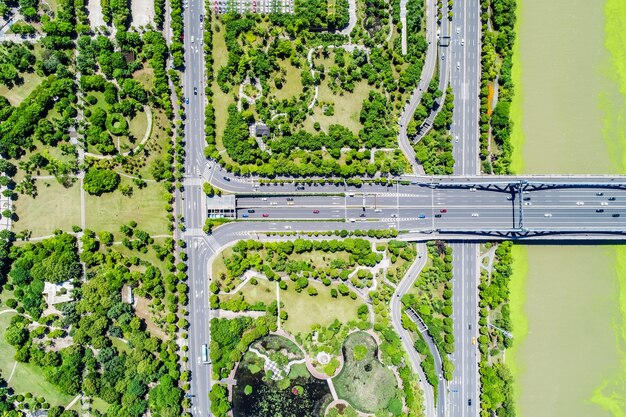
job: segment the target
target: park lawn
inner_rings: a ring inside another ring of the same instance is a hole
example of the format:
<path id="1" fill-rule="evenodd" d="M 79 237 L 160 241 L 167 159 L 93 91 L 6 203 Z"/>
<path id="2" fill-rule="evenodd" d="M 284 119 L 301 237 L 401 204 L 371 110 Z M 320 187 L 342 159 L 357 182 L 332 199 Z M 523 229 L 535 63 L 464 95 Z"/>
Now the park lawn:
<path id="1" fill-rule="evenodd" d="M 226 267 L 224 263 L 224 259 L 232 256 L 233 251 L 231 247 L 227 247 L 218 254 L 215 258 L 212 265 L 212 275 L 213 279 L 218 279 L 223 274 L 225 275 L 227 271 Z"/>
<path id="2" fill-rule="evenodd" d="M 319 295 L 313 296 L 308 295 L 308 287 L 304 289 L 298 294 L 294 289 L 294 282 L 288 281 L 288 289 L 284 291 L 280 291 L 280 300 L 284 305 L 284 309 L 288 315 L 288 320 L 284 323 L 283 328 L 293 334 L 304 333 L 310 332 L 313 325 L 318 324 L 324 326 L 328 326 L 336 319 L 345 324 L 350 321 L 357 320 L 357 309 L 364 302 L 359 298 L 353 301 L 350 297 L 338 295 L 338 298 L 332 298 L 330 294 L 331 288 L 337 288 L 333 285 L 326 287 L 326 286 L 313 280 L 309 280 L 309 287 L 313 287 L 317 289 Z"/>
<path id="3" fill-rule="evenodd" d="M 90 91 L 85 95 L 91 95 L 97 98 L 97 102 L 93 105 L 86 106 L 93 112 L 96 108 L 100 108 L 108 112 L 107 110 L 109 106 L 108 103 L 106 103 L 103 92 L 95 91 Z"/>
<path id="4" fill-rule="evenodd" d="M 143 87 L 150 91 L 151 91 L 153 87 L 154 73 L 153 69 L 147 65 L 143 68 L 133 73 L 133 78 L 141 83 Z"/>
<path id="5" fill-rule="evenodd" d="M 145 231 L 151 235 L 170 235 L 165 208 L 166 203 L 163 197 L 166 193 L 162 184 L 149 182 L 142 190 L 135 186 L 131 179 L 122 176 L 120 186 L 133 186 L 133 194 L 129 197 L 123 196 L 119 190 L 99 196 L 93 196 L 86 193 L 85 199 L 86 227 L 97 232 L 108 231 L 116 235 L 116 240 L 120 239 L 119 227 L 123 224 L 127 224 L 132 220 L 136 221 L 139 229 Z"/>
<path id="6" fill-rule="evenodd" d="M 148 262 L 160 268 L 162 272 L 166 272 L 165 266 L 165 262 L 158 259 L 154 250 L 150 247 L 147 253 L 143 253 L 139 251 L 130 249 L 126 247 L 120 243 L 114 243 L 111 248 L 127 257 L 131 257 L 135 256 L 140 259 Z M 162 246 L 166 238 L 154 238 L 154 243 Z"/>
<path id="7" fill-rule="evenodd" d="M 18 394 L 32 393 L 36 397 L 44 396 L 49 404 L 65 406 L 71 402 L 73 396 L 63 394 L 52 384 L 45 380 L 42 369 L 33 365 L 26 363 L 18 363 L 12 378 L 8 385 Z M 6 342 L 4 334 L 14 313 L 5 313 L 0 316 L 0 353 L 0 371 L 4 379 L 8 379 L 15 363 L 14 357 L 15 353 L 15 348 Z"/>
<path id="8" fill-rule="evenodd" d="M 92 408 L 97 410 L 101 412 L 102 414 L 106 413 L 107 410 L 109 406 L 110 405 L 103 400 L 97 397 L 92 397 L 92 405 L 91 403 Z"/>
<path id="9" fill-rule="evenodd" d="M 219 27 L 219 31 L 213 30 L 212 40 L 213 44 L 213 71 L 216 75 L 220 68 L 227 65 L 228 61 L 228 51 L 227 46 L 225 40 L 225 30 L 224 26 L 220 23 L 214 21 L 213 27 Z"/>
<path id="10" fill-rule="evenodd" d="M 133 149 L 142 141 L 146 133 L 148 126 L 148 118 L 146 112 L 142 110 L 142 111 L 137 113 L 130 121 L 129 126 L 130 138 L 121 137 L 122 149 L 123 152 Z M 124 150 L 124 145 L 127 145 L 128 149 Z"/>
<path id="11" fill-rule="evenodd" d="M 363 102 L 368 96 L 373 89 L 364 79 L 355 84 L 355 87 L 352 93 L 344 92 L 340 95 L 333 94 L 328 85 L 326 80 L 319 85 L 318 98 L 314 111 L 314 118 L 320 123 L 321 127 L 327 130 L 331 124 L 339 124 L 344 126 L 354 133 L 357 134 L 362 127 L 359 118 Z M 331 116 L 324 116 L 321 103 L 334 103 L 334 114 Z"/>
<path id="12" fill-rule="evenodd" d="M 301 80 L 301 70 L 290 64 L 290 62 L 286 62 L 285 64 L 280 67 L 286 70 L 285 80 L 281 89 L 274 88 L 272 92 L 277 100 L 290 99 L 291 97 L 298 96 L 303 92 L 303 86 Z M 306 70 L 308 71 L 308 67 Z"/>
<path id="13" fill-rule="evenodd" d="M 228 108 L 230 104 L 235 104 L 235 100 L 231 95 L 223 93 L 218 85 L 215 81 L 212 86 L 215 114 L 215 121 L 216 129 L 215 133 L 217 149 L 226 162 L 234 165 L 238 165 L 230 157 L 226 151 L 222 140 L 225 127 L 228 116 Z"/>
<path id="14" fill-rule="evenodd" d="M 6 97 L 12 106 L 17 106 L 41 83 L 42 79 L 34 72 L 30 73 L 20 73 L 24 81 L 21 85 L 16 85 L 10 88 L 4 85 L 0 85 L 0 95 Z"/>
<path id="15" fill-rule="evenodd" d="M 123 340 L 116 337 L 110 337 L 113 346 L 117 348 L 120 352 L 123 352 L 130 353 L 132 350 L 127 343 L 126 344 Z"/>
<path id="16" fill-rule="evenodd" d="M 54 179 L 48 180 L 35 180 L 38 194 L 35 198 L 26 195 L 22 195 L 15 201 L 16 211 L 19 220 L 14 223 L 14 232 L 18 233 L 23 230 L 31 230 L 31 237 L 35 237 L 51 235 L 55 229 L 70 231 L 72 226 L 81 224 L 80 184 L 77 182 L 69 188 L 65 188 Z"/>
<path id="17" fill-rule="evenodd" d="M 373 413 L 381 409 L 387 409 L 390 399 L 394 397 L 397 389 L 397 381 L 393 372 L 378 361 L 376 354 L 378 347 L 372 336 L 364 332 L 357 332 L 348 336 L 344 344 L 344 365 L 341 371 L 333 380 L 338 397 L 345 400 L 358 410 L 369 413 Z M 358 345 L 367 347 L 367 353 L 362 360 L 356 360 L 354 356 L 354 348 Z M 371 371 L 366 370 L 367 365 L 371 365 Z"/>
<path id="18" fill-rule="evenodd" d="M 170 128 L 170 122 L 163 111 L 152 108 L 152 125 L 150 135 L 150 139 L 147 140 L 142 149 L 138 150 L 134 157 L 132 158 L 133 164 L 138 166 L 138 172 L 141 177 L 145 179 L 154 179 L 151 171 L 151 167 L 154 160 L 164 157 L 166 146 L 170 145 L 172 141 L 172 134 L 169 132 Z M 137 146 L 143 138 L 143 133 L 138 139 L 134 146 Z"/>
<path id="19" fill-rule="evenodd" d="M 258 284 L 252 285 L 249 280 L 241 289 L 243 293 L 246 301 L 250 304 L 254 304 L 258 302 L 262 302 L 267 305 L 269 305 L 276 300 L 276 282 L 271 282 L 264 279 L 257 279 Z M 221 301 L 227 301 L 235 297 L 235 295 L 229 295 L 225 294 L 219 296 Z"/>
<path id="20" fill-rule="evenodd" d="M 349 257 L 349 253 L 345 251 L 341 251 L 333 253 L 331 252 L 326 252 L 319 250 L 312 250 L 314 251 L 298 254 L 294 252 L 289 256 L 289 260 L 300 261 L 306 261 L 310 263 L 314 268 L 325 268 L 330 266 L 330 264 L 333 260 L 340 259 L 348 262 Z M 261 257 L 263 258 L 266 254 L 262 250 Z"/>

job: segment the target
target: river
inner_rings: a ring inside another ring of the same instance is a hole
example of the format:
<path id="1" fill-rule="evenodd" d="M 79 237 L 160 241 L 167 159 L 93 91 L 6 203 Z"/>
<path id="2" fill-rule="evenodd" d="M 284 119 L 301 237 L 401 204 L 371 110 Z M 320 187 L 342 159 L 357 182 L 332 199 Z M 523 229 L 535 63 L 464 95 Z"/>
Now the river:
<path id="1" fill-rule="evenodd" d="M 609 246 L 515 246 L 515 270 L 511 288 L 511 306 L 515 337 L 514 348 L 507 353 L 507 361 L 514 371 L 517 410 L 520 417 L 625 417 L 626 410 L 626 248 Z M 626 0 L 518 0 L 518 22 L 514 72 L 516 98 L 512 108 L 514 153 L 513 168 L 517 173 L 623 173 L 626 157 L 626 15 Z"/>

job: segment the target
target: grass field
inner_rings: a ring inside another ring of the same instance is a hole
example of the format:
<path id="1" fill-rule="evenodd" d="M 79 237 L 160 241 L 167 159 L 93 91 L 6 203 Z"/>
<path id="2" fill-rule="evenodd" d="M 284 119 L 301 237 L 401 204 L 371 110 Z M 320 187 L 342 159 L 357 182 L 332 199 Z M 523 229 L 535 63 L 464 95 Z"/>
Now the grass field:
<path id="1" fill-rule="evenodd" d="M 65 406 L 70 403 L 73 397 L 59 392 L 55 386 L 45 381 L 42 369 L 30 364 L 24 363 L 18 363 L 12 378 L 8 385 L 14 389 L 17 394 L 23 394 L 30 392 L 36 397 L 43 396 L 52 405 L 60 405 Z M 13 313 L 0 314 L 0 353 L 0 370 L 4 379 L 8 379 L 15 363 L 14 357 L 15 353 L 15 349 L 5 341 L 4 333 L 10 322 Z"/>
<path id="2" fill-rule="evenodd" d="M 119 227 L 123 224 L 127 224 L 134 219 L 138 224 L 137 228 L 145 231 L 152 235 L 160 235 L 169 234 L 163 196 L 166 192 L 162 184 L 149 182 L 144 189 L 140 189 L 133 184 L 131 180 L 122 176 L 120 186 L 127 185 L 132 186 L 134 190 L 131 197 L 124 196 L 118 191 L 97 196 L 85 195 L 86 227 L 97 232 L 102 231 L 108 231 L 116 234 L 116 240 L 119 235 Z"/>
<path id="3" fill-rule="evenodd" d="M 219 32 L 213 30 L 213 35 L 212 39 L 213 43 L 213 57 L 214 61 L 213 68 L 215 75 L 219 69 L 227 64 L 228 60 L 228 52 L 227 47 L 225 41 L 225 31 L 224 26 L 220 23 L 214 22 L 213 27 L 219 27 Z"/>
<path id="4" fill-rule="evenodd" d="M 139 144 L 143 138 L 146 132 L 148 125 L 148 120 L 147 115 L 144 111 L 140 111 L 132 120 L 131 118 L 129 126 L 130 135 L 135 138 L 135 143 L 131 144 L 131 148 L 133 148 Z"/>
<path id="5" fill-rule="evenodd" d="M 258 279 L 257 285 L 253 285 L 249 282 L 244 285 L 241 290 L 243 293 L 247 302 L 253 304 L 260 301 L 268 305 L 276 300 L 276 282 L 270 282 L 264 279 Z M 236 296 L 234 295 L 220 295 L 220 301 L 227 301 Z"/>
<path id="6" fill-rule="evenodd" d="M 133 74 L 133 78 L 140 82 L 145 89 L 152 90 L 153 86 L 154 72 L 152 68 L 147 66 Z"/>
<path id="7" fill-rule="evenodd" d="M 158 259 L 154 250 L 150 248 L 146 254 L 142 253 L 138 251 L 129 249 L 122 244 L 114 244 L 112 247 L 114 250 L 119 252 L 126 256 L 130 257 L 135 256 L 152 264 L 162 269 L 162 271 L 165 271 L 165 262 Z M 153 243 L 162 245 L 166 238 L 155 238 Z"/>
<path id="8" fill-rule="evenodd" d="M 376 357 L 377 345 L 373 337 L 364 332 L 357 332 L 349 335 L 344 344 L 345 351 L 345 364 L 337 377 L 332 379 L 337 392 L 338 397 L 347 401 L 355 408 L 361 411 L 371 413 L 387 408 L 390 399 L 394 397 L 397 387 L 397 381 L 392 371 L 381 364 Z M 355 347 L 360 345 L 367 347 L 367 353 L 363 359 L 357 360 L 354 354 Z"/>
<path id="9" fill-rule="evenodd" d="M 38 194 L 36 198 L 21 194 L 15 202 L 16 212 L 19 219 L 14 225 L 14 231 L 30 230 L 33 237 L 51 235 L 55 229 L 70 231 L 72 225 L 80 225 L 80 186 L 78 182 L 71 187 L 66 189 L 54 179 L 50 180 L 36 180 Z"/>
<path id="10" fill-rule="evenodd" d="M 214 94 L 213 98 L 214 102 L 216 131 L 216 145 L 218 150 L 227 163 L 238 165 L 229 156 L 225 150 L 222 140 L 225 127 L 228 115 L 228 106 L 235 103 L 234 96 L 223 93 L 217 84 L 218 83 L 213 83 L 212 88 Z"/>
<path id="11" fill-rule="evenodd" d="M 0 85 L 0 95 L 6 97 L 12 106 L 17 106 L 39 85 L 42 79 L 34 72 L 30 73 L 20 73 L 24 80 L 24 82 L 20 85 L 14 86 L 13 88 L 9 88 L 4 85 Z"/>
<path id="12" fill-rule="evenodd" d="M 366 81 L 363 80 L 355 84 L 355 87 L 352 93 L 348 93 L 344 92 L 343 95 L 333 94 L 328 85 L 328 81 L 323 81 L 319 87 L 317 104 L 314 108 L 314 117 L 325 130 L 332 124 L 340 124 L 346 127 L 356 134 L 362 127 L 359 117 L 363 101 L 367 98 L 372 87 L 368 85 Z M 334 103 L 334 114 L 331 116 L 324 116 L 320 103 Z"/>
<path id="13" fill-rule="evenodd" d="M 152 108 L 152 128 L 150 134 L 150 138 L 145 144 L 143 150 L 136 154 L 133 160 L 138 162 L 140 166 L 138 171 L 142 178 L 149 179 L 153 179 L 151 171 L 151 166 L 154 160 L 162 157 L 166 145 L 171 142 L 172 138 L 168 130 L 170 126 L 170 122 L 162 110 L 157 110 Z M 143 133 L 137 143 L 143 138 Z"/>
<path id="14" fill-rule="evenodd" d="M 288 99 L 295 96 L 296 97 L 300 95 L 303 91 L 303 86 L 301 80 L 301 70 L 295 67 L 288 62 L 284 63 L 286 64 L 280 66 L 286 71 L 285 80 L 281 89 L 273 88 L 271 93 L 279 100 Z"/>
<path id="15" fill-rule="evenodd" d="M 288 318 L 283 327 L 293 334 L 309 332 L 314 324 L 320 324 L 324 326 L 328 326 L 336 319 L 343 323 L 357 319 L 357 308 L 363 303 L 361 299 L 352 300 L 351 298 L 339 295 L 338 299 L 332 298 L 330 294 L 331 288 L 336 288 L 336 286 L 329 286 L 327 287 L 320 283 L 309 280 L 309 287 L 313 287 L 317 289 L 319 295 L 311 296 L 307 293 L 308 288 L 303 289 L 301 293 L 297 293 L 293 288 L 295 283 L 288 282 L 289 289 L 285 291 L 280 291 L 280 299 L 284 306 L 284 310 L 288 313 Z"/>

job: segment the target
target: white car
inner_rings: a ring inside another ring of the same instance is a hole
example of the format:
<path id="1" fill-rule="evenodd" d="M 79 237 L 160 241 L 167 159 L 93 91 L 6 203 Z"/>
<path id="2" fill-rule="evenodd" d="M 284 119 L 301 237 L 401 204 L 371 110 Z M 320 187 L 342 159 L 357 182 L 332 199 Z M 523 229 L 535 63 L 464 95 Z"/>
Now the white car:
<path id="1" fill-rule="evenodd" d="M 464 46 L 465 41 L 463 40 L 465 39 L 461 39 L 461 46 Z"/>
<path id="2" fill-rule="evenodd" d="M 460 68 L 460 62 L 457 62 L 457 66 L 456 67 L 458 71 Z"/>
<path id="3" fill-rule="evenodd" d="M 524 202 L 524 205 L 526 206 L 530 206 L 533 204 L 530 202 Z"/>
<path id="4" fill-rule="evenodd" d="M 601 205 L 604 206 L 608 206 L 608 202 L 601 202 Z"/>
<path id="5" fill-rule="evenodd" d="M 265 201 L 269 200 L 268 199 L 267 197 L 264 197 L 260 200 Z"/>
<path id="6" fill-rule="evenodd" d="M 545 212 L 544 217 L 552 217 L 552 214 L 550 213 L 546 213 Z"/>
<path id="7" fill-rule="evenodd" d="M 457 136 L 459 135 L 455 136 L 455 142 L 458 143 L 459 141 L 459 137 Z"/>
<path id="8" fill-rule="evenodd" d="M 270 202 L 270 205 L 276 205 L 279 203 L 275 202 Z"/>
<path id="9" fill-rule="evenodd" d="M 457 27 L 456 32 L 458 35 L 460 32 L 460 27 Z"/>
<path id="10" fill-rule="evenodd" d="M 479 214 L 477 213 L 473 213 L 472 212 L 471 217 L 479 217 Z"/>
<path id="11" fill-rule="evenodd" d="M 382 212 L 382 209 L 376 209 L 374 210 L 377 214 L 378 213 Z"/>
<path id="12" fill-rule="evenodd" d="M 585 205 L 583 204 L 585 203 L 580 201 L 576 203 L 576 205 L 581 206 Z"/>

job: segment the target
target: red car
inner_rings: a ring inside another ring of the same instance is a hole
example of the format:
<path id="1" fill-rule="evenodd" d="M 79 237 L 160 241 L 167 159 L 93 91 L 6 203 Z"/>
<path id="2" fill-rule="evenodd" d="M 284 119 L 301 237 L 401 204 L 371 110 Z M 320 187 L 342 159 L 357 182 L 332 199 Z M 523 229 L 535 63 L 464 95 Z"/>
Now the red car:
<path id="1" fill-rule="evenodd" d="M 320 213 L 320 211 L 318 210 L 313 210 L 313 213 L 316 214 Z"/>
<path id="2" fill-rule="evenodd" d="M 447 213 L 447 209 L 442 209 L 441 208 L 440 213 Z"/>
<path id="3" fill-rule="evenodd" d="M 265 213 L 261 215 L 263 216 L 261 217 L 267 218 L 265 217 L 269 217 L 269 214 Z"/>

